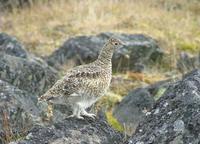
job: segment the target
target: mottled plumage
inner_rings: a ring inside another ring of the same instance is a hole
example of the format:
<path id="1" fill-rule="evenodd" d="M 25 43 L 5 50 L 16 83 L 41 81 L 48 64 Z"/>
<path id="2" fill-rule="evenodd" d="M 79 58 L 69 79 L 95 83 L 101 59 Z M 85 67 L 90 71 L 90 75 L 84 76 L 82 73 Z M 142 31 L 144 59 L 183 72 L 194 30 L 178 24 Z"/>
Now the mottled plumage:
<path id="1" fill-rule="evenodd" d="M 56 82 L 44 95 L 39 98 L 39 100 L 43 100 L 52 101 L 57 98 L 62 97 L 64 98 L 65 103 L 71 105 L 73 109 L 73 113 L 70 117 L 76 116 L 76 117 L 81 119 L 84 118 L 80 115 L 92 117 L 94 118 L 95 115 L 86 112 L 85 109 L 89 107 L 97 101 L 100 97 L 104 95 L 109 87 L 112 75 L 112 67 L 111 60 L 114 50 L 115 50 L 121 46 L 122 44 L 119 40 L 112 38 L 108 40 L 108 41 L 103 47 L 97 60 L 89 64 L 78 66 L 68 71 L 64 77 Z"/>

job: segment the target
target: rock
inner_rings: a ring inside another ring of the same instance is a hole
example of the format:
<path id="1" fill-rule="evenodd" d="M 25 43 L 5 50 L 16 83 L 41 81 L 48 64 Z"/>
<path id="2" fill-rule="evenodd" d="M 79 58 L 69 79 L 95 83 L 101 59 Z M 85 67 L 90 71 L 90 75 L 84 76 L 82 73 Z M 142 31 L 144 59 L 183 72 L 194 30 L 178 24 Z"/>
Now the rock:
<path id="1" fill-rule="evenodd" d="M 27 58 L 28 55 L 24 48 L 24 46 L 18 41 L 17 40 L 15 37 L 10 36 L 5 33 L 0 33 L 0 53 L 4 53 L 9 55 L 23 58 Z"/>
<path id="2" fill-rule="evenodd" d="M 200 68 L 200 54 L 199 52 L 199 56 L 193 56 L 188 53 L 184 52 L 182 52 L 181 51 L 180 56 L 177 62 L 177 68 L 182 74 L 183 72 L 183 74 L 198 68 Z"/>
<path id="3" fill-rule="evenodd" d="M 52 86 L 57 79 L 57 73 L 54 69 L 47 65 L 47 63 L 41 59 L 30 55 L 25 51 L 23 46 L 16 40 L 16 38 L 9 36 L 5 34 L 0 34 L 0 79 L 5 81 L 17 87 L 22 90 L 35 94 L 41 94 Z"/>
<path id="4" fill-rule="evenodd" d="M 0 53 L 0 79 L 10 83 L 11 84 L 23 90 L 36 94 L 41 94 L 45 91 L 50 88 L 51 85 L 55 82 L 57 78 L 57 74 L 55 70 L 54 70 L 50 67 L 44 62 L 43 61 L 39 61 L 36 59 L 31 58 L 25 59 L 8 55 Z"/>
<path id="5" fill-rule="evenodd" d="M 99 35 L 93 36 L 80 36 L 72 38 L 71 38 L 65 42 L 62 46 L 51 55 L 47 58 L 47 62 L 52 66 L 56 68 L 60 68 L 63 64 L 69 65 L 69 62 L 74 61 L 76 65 L 79 65 L 83 63 L 87 63 L 91 62 L 97 58 L 99 52 L 104 44 L 111 36 L 115 36 L 117 38 L 121 39 L 126 45 L 118 51 L 114 53 L 113 60 L 112 58 L 113 66 L 113 70 L 118 71 L 126 70 L 130 70 L 143 71 L 146 65 L 160 60 L 164 54 L 164 52 L 159 47 L 156 42 L 156 41 L 149 37 L 144 35 L 138 34 L 128 34 L 110 33 L 106 32 L 108 33 L 100 33 Z"/>
<path id="6" fill-rule="evenodd" d="M 0 11 L 5 10 L 13 10 L 15 8 L 22 8 L 27 6 L 31 6 L 35 0 L 0 0 Z"/>
<path id="7" fill-rule="evenodd" d="M 24 139 L 18 141 L 14 143 L 17 144 L 45 144 L 47 143 L 76 144 L 119 144 L 123 142 L 124 137 L 121 133 L 117 132 L 110 127 L 105 120 L 105 118 L 101 113 L 97 118 L 96 120 L 89 119 L 87 118 L 84 120 L 80 120 L 72 118 L 73 119 L 67 119 L 61 122 L 56 123 L 50 126 L 45 127 L 43 126 L 36 126 L 32 128 Z"/>
<path id="8" fill-rule="evenodd" d="M 153 97 L 150 96 L 148 91 L 144 88 L 139 88 L 129 93 L 120 103 L 114 110 L 113 114 L 121 124 L 125 125 L 127 130 L 129 134 L 132 134 L 140 121 L 144 118 L 145 114 L 143 111 L 146 109 L 150 109 L 153 105 L 154 104 L 154 100 Z"/>
<path id="9" fill-rule="evenodd" d="M 47 63 L 41 59 L 27 53 L 22 44 L 18 42 L 16 38 L 3 33 L 1 33 L 0 36 L 0 137 L 2 137 L 3 135 L 4 141 L 6 136 L 17 135 L 22 133 L 33 126 L 40 119 L 41 111 L 46 112 L 46 107 L 39 108 L 36 104 L 37 100 L 37 96 L 41 94 L 49 88 L 56 81 L 58 77 L 57 75 L 57 71 L 47 65 Z"/>
<path id="10" fill-rule="evenodd" d="M 195 70 L 190 73 L 184 76 L 183 79 L 173 84 L 171 84 L 164 94 L 156 103 L 153 108 L 143 121 L 139 125 L 136 130 L 136 131 L 132 136 L 126 143 L 129 144 L 145 143 L 162 144 L 168 143 L 173 144 L 177 143 L 192 144 L 196 144 L 200 143 L 200 117 L 199 113 L 200 109 L 200 70 Z"/>
<path id="11" fill-rule="evenodd" d="M 128 134 L 132 134 L 135 130 L 139 123 L 139 122 L 145 118 L 145 114 L 149 114 L 146 112 L 151 109 L 153 106 L 155 102 L 154 97 L 156 97 L 162 90 L 162 94 L 165 89 L 168 85 L 168 81 L 162 81 L 155 84 L 142 88 L 138 88 L 130 92 L 129 93 L 116 107 L 113 112 L 113 114 L 121 124 L 125 125 L 127 130 Z"/>
<path id="12" fill-rule="evenodd" d="M 36 97 L 27 92 L 21 90 L 15 87 L 4 81 L 0 80 L 0 143 L 3 143 L 6 139 L 6 134 L 10 136 L 9 134 L 15 135 L 19 135 L 23 133 L 23 132 L 31 127 L 37 120 L 38 115 L 39 117 L 39 109 L 35 106 L 36 101 Z"/>

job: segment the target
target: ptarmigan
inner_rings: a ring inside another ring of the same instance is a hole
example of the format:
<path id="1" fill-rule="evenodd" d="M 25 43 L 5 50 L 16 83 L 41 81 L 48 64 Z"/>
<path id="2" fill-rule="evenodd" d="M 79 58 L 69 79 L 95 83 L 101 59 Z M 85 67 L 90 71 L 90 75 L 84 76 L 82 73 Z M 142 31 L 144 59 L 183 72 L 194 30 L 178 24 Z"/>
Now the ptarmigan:
<path id="1" fill-rule="evenodd" d="M 63 97 L 65 101 L 65 103 L 70 105 L 71 106 L 73 110 L 73 114 L 68 117 L 76 117 L 80 119 L 85 119 L 81 116 L 85 116 L 94 118 L 96 114 L 87 113 L 86 109 L 96 102 L 99 98 L 105 94 L 109 87 L 111 81 L 112 73 L 112 65 L 111 61 L 112 57 L 114 51 L 122 46 L 122 42 L 119 40 L 115 38 L 110 38 L 103 47 L 98 57 L 98 59 L 93 62 L 88 64 L 75 67 L 68 71 L 64 77 L 56 82 L 46 93 L 39 98 L 39 101 L 44 100 L 48 101 L 52 101 L 57 98 L 59 97 Z"/>

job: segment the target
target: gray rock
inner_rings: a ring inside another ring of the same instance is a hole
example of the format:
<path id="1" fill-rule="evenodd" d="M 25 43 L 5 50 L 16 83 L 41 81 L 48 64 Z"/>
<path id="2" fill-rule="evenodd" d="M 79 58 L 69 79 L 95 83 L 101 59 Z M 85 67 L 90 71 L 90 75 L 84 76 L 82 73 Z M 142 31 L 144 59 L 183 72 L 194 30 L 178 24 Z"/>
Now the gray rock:
<path id="1" fill-rule="evenodd" d="M 200 51 L 198 56 L 193 56 L 188 53 L 184 52 L 181 52 L 179 58 L 177 62 L 177 68 L 182 74 L 183 72 L 183 74 L 198 68 L 200 68 Z"/>
<path id="2" fill-rule="evenodd" d="M 3 33 L 1 33 L 0 36 L 0 137 L 1 141 L 5 140 L 5 135 L 16 135 L 20 134 L 29 129 L 37 122 L 42 118 L 39 117 L 42 111 L 45 112 L 46 110 L 45 106 L 39 110 L 36 104 L 37 100 L 37 96 L 45 91 L 56 81 L 57 77 L 57 72 L 52 68 L 48 66 L 46 62 L 42 60 L 27 53 L 22 44 L 18 42 L 16 38 Z"/>
<path id="3" fill-rule="evenodd" d="M 139 88 L 129 93 L 116 108 L 115 108 L 113 113 L 114 115 L 120 123 L 126 126 L 126 130 L 127 129 L 129 134 L 133 132 L 137 126 L 140 121 L 144 118 L 145 114 L 143 111 L 146 109 L 150 109 L 153 105 L 154 104 L 154 100 L 149 93 L 145 88 Z"/>
<path id="4" fill-rule="evenodd" d="M 169 83 L 167 82 L 169 81 L 162 81 L 155 84 L 141 88 L 136 89 L 132 91 L 121 101 L 119 105 L 117 105 L 113 112 L 113 114 L 117 119 L 119 122 L 125 126 L 128 133 L 128 134 L 132 134 L 135 130 L 139 123 L 141 121 L 144 119 L 146 114 L 148 114 L 148 112 L 153 106 L 155 102 L 154 97 L 155 96 L 156 96 L 162 88 L 163 91 L 163 89 L 165 90 Z"/>
<path id="5" fill-rule="evenodd" d="M 5 33 L 0 33 L 0 53 L 4 53 L 9 55 L 23 58 L 27 58 L 28 55 L 25 49 L 24 50 L 24 46 L 14 37 L 10 36 Z"/>
<path id="6" fill-rule="evenodd" d="M 19 144 L 40 144 L 53 143 L 58 144 L 56 143 L 71 144 L 122 144 L 123 142 L 124 137 L 121 133 L 117 132 L 110 127 L 105 120 L 104 116 L 101 113 L 97 118 L 96 120 L 92 120 L 87 118 L 84 120 L 80 120 L 72 118 L 73 119 L 67 119 L 61 122 L 56 123 L 48 127 L 36 126 L 32 128 L 24 139 L 14 143 Z"/>
<path id="7" fill-rule="evenodd" d="M 121 39 L 126 45 L 118 51 L 114 53 L 113 60 L 112 58 L 113 66 L 113 70 L 118 71 L 125 70 L 129 69 L 127 70 L 143 71 L 146 65 L 150 64 L 151 63 L 159 61 L 162 57 L 164 53 L 159 47 L 156 42 L 156 41 L 149 37 L 144 35 L 138 34 L 132 35 L 134 34 L 128 34 L 110 33 L 106 32 L 108 33 L 100 33 L 99 35 L 93 36 L 80 36 L 72 38 L 68 40 L 57 50 L 50 56 L 47 58 L 47 62 L 52 66 L 56 68 L 60 68 L 62 64 L 68 64 L 69 61 L 72 60 L 74 61 L 76 65 L 80 65 L 82 62 L 87 63 L 92 61 L 96 59 L 100 50 L 104 44 L 111 36 L 115 36 L 117 38 Z"/>
<path id="8" fill-rule="evenodd" d="M 5 10 L 13 10 L 15 8 L 21 8 L 29 6 L 31 6 L 35 0 L 0 0 L 0 11 Z"/>
<path id="9" fill-rule="evenodd" d="M 45 62 L 38 60 L 34 58 L 25 58 L 27 59 L 12 56 L 5 54 L 0 53 L 0 79 L 10 83 L 11 84 L 23 90 L 36 94 L 41 94 L 49 88 L 55 82 L 57 78 L 57 74 L 55 70 L 48 66 Z"/>
<path id="10" fill-rule="evenodd" d="M 125 143 L 130 144 L 135 144 L 139 142 L 143 142 L 146 144 L 150 143 L 159 144 L 171 143 L 172 144 L 178 143 L 189 144 L 189 143 L 194 144 L 200 144 L 200 117 L 199 113 L 200 109 L 200 70 L 195 70 L 190 73 L 184 76 L 183 79 L 171 85 L 161 98 L 157 101 L 150 113 L 152 114 L 147 115 L 145 119 L 140 123 L 132 137 Z M 154 114 L 157 109 L 160 111 L 156 114 Z"/>
<path id="11" fill-rule="evenodd" d="M 30 55 L 25 51 L 23 45 L 19 42 L 17 41 L 15 37 L 8 36 L 7 34 L 0 34 L 0 79 L 5 81 L 17 87 L 22 90 L 25 90 L 34 94 L 41 94 L 49 88 L 57 79 L 57 71 L 47 65 L 47 63 L 41 59 Z"/>
<path id="12" fill-rule="evenodd" d="M 35 106 L 36 101 L 36 97 L 25 91 L 23 91 L 15 87 L 4 81 L 0 80 L 0 143 L 3 143 L 6 137 L 6 133 L 7 135 L 11 134 L 16 135 L 16 136 L 21 134 L 26 130 L 33 126 L 33 124 L 37 123 L 37 121 L 39 117 L 39 109 Z"/>

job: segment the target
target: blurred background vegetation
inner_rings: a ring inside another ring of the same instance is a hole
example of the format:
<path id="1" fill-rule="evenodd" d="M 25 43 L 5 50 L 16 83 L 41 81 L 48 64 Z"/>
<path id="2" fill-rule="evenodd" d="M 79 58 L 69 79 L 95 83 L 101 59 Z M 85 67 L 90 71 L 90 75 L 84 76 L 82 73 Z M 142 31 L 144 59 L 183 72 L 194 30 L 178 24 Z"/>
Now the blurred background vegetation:
<path id="1" fill-rule="evenodd" d="M 168 55 L 168 57 L 164 63 L 171 64 L 168 66 L 168 71 L 173 71 L 176 65 L 179 54 L 183 51 L 195 54 L 200 50 L 200 0 L 97 0 L 26 0 L 0 0 L 0 32 L 5 32 L 18 38 L 25 46 L 28 51 L 38 56 L 42 57 L 50 55 L 54 50 L 58 48 L 70 37 L 81 35 L 95 35 L 101 32 L 120 32 L 132 34 L 142 33 L 152 37 L 157 40 L 159 45 Z M 143 85 L 144 82 L 150 84 L 162 80 L 167 79 L 163 70 L 157 68 L 152 70 L 147 74 L 139 74 L 127 73 L 122 76 L 126 79 L 131 79 L 137 81 L 137 83 L 131 83 L 128 85 L 116 85 L 111 87 L 110 98 L 103 99 L 99 104 L 107 106 L 109 110 L 112 110 L 113 105 L 121 100 L 123 96 L 127 94 L 130 89 Z M 115 124 L 118 129 L 123 130 L 114 119 L 113 120 L 110 111 L 106 114 L 111 124 Z"/>
<path id="2" fill-rule="evenodd" d="M 25 44 L 28 50 L 38 55 L 48 55 L 61 45 L 67 38 L 72 36 L 96 34 L 103 31 L 121 32 L 130 33 L 142 33 L 151 36 L 157 40 L 163 48 L 171 54 L 174 55 L 181 50 L 189 51 L 195 53 L 200 49 L 200 32 L 199 28 L 200 24 L 200 4 L 199 0 L 122 0 L 100 0 L 98 1 L 88 0 L 12 0 L 1 0 L 0 2 L 1 6 L 0 25 L 0 31 L 6 32 L 9 34 L 14 35 Z"/>

